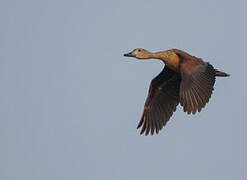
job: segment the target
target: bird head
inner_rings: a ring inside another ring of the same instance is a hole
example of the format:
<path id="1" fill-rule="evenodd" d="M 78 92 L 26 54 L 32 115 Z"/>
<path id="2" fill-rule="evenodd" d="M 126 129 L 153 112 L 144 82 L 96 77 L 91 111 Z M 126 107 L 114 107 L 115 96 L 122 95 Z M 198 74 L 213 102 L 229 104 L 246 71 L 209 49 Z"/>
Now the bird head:
<path id="1" fill-rule="evenodd" d="M 147 59 L 151 58 L 151 53 L 148 51 L 144 49 L 140 48 L 137 48 L 135 49 L 129 53 L 124 54 L 124 56 L 130 57 L 134 57 L 138 59 Z"/>

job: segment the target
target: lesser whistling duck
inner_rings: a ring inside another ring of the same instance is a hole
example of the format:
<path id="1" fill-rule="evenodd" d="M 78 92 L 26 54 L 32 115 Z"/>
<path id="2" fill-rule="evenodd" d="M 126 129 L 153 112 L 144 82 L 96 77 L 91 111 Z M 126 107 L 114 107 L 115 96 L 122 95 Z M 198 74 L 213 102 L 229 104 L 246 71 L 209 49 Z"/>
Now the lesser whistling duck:
<path id="1" fill-rule="evenodd" d="M 183 108 L 184 112 L 195 114 L 198 110 L 199 113 L 204 106 L 208 103 L 214 88 L 215 80 L 215 76 L 225 77 L 230 75 L 216 69 L 209 63 L 178 49 L 174 49 L 153 53 L 141 48 L 137 48 L 131 52 L 123 55 L 129 57 L 133 57 L 139 59 L 157 59 L 162 60 L 165 64 L 163 69 L 151 82 L 147 99 L 146 100 L 143 113 L 138 125 L 136 129 L 142 127 L 140 134 L 148 135 L 150 131 L 151 135 L 153 135 L 155 130 L 157 134 L 164 127 L 172 115 L 176 110 L 176 106 L 180 103 Z"/>

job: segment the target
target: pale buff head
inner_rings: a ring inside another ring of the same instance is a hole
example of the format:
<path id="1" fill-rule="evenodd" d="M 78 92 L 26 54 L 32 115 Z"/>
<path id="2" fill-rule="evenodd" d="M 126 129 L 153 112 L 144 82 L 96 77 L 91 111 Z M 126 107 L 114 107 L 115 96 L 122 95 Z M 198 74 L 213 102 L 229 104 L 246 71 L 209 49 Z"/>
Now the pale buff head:
<path id="1" fill-rule="evenodd" d="M 151 53 L 148 51 L 144 49 L 140 48 L 137 48 L 135 49 L 129 53 L 123 55 L 129 57 L 134 57 L 138 59 L 148 59 L 152 58 L 152 53 Z"/>

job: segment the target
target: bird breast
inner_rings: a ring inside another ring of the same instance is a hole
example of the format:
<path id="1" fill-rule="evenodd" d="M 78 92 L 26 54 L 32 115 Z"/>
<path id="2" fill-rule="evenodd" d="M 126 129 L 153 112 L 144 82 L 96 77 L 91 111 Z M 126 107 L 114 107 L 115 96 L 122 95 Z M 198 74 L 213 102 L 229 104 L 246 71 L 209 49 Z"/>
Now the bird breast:
<path id="1" fill-rule="evenodd" d="M 180 63 L 178 55 L 174 53 L 170 53 L 167 57 L 162 58 L 162 59 L 165 63 L 167 67 L 176 72 L 179 72 L 179 61 Z"/>

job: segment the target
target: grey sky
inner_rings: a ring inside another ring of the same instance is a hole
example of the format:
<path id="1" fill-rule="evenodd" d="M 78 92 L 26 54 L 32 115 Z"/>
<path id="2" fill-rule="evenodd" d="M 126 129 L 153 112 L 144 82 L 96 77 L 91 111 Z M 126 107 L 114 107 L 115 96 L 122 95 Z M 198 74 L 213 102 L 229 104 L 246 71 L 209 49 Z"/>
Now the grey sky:
<path id="1" fill-rule="evenodd" d="M 112 1 L 75 0 L 67 1 L 51 0 L 33 1 L 1 0 L 0 5 L 0 81 L 1 85 L 0 96 L 0 180 L 71 180 L 83 179 L 124 180 L 129 179 L 156 180 L 171 179 L 230 180 L 234 179 L 243 180 L 247 178 L 246 157 L 247 147 L 246 143 L 247 127 L 246 109 L 247 105 L 246 64 L 246 46 L 247 38 L 246 9 L 247 3 L 243 1 L 173 1 Z M 209 61 L 217 68 L 231 74 L 231 78 L 218 78 L 213 96 L 201 114 L 187 116 L 180 107 L 160 134 L 152 137 L 139 136 L 139 131 L 135 129 L 140 118 L 151 79 L 162 70 L 163 64 L 156 60 L 140 61 L 123 57 L 123 54 L 139 46 L 154 51 L 178 48 Z"/>

